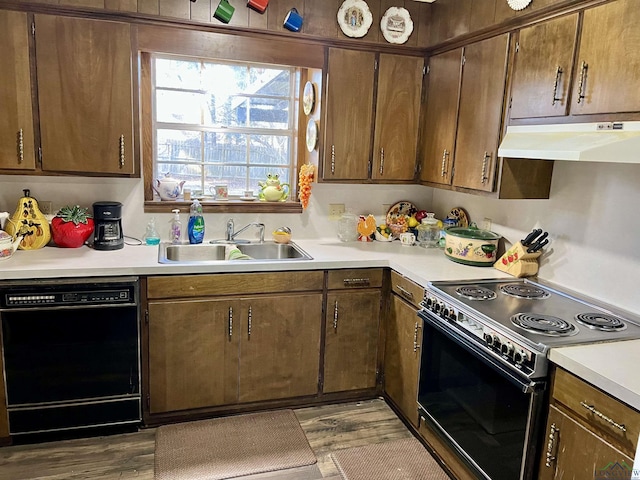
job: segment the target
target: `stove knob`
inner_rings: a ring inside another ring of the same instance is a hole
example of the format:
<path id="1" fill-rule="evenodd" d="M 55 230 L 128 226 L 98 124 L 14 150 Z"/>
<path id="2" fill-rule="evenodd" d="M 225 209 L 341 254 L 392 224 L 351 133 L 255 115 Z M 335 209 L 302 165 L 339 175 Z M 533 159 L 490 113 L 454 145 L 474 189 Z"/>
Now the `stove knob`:
<path id="1" fill-rule="evenodd" d="M 491 333 L 485 333 L 484 336 L 485 341 L 488 346 L 492 347 L 499 348 L 500 344 L 500 340 L 499 339 L 495 334 Z"/>
<path id="2" fill-rule="evenodd" d="M 426 300 L 426 304 L 427 308 L 431 308 L 433 302 L 431 297 L 428 297 Z"/>
<path id="3" fill-rule="evenodd" d="M 441 316 L 446 319 L 449 317 L 449 310 L 448 308 L 444 308 L 441 313 Z"/>
<path id="4" fill-rule="evenodd" d="M 440 312 L 440 311 L 442 307 L 443 306 L 439 303 L 434 303 L 434 311 L 436 312 Z"/>
<path id="5" fill-rule="evenodd" d="M 527 353 L 523 350 L 518 350 L 514 355 L 514 359 L 517 364 L 523 364 L 528 358 L 528 357 Z"/>
<path id="6" fill-rule="evenodd" d="M 507 356 L 509 356 L 513 353 L 514 349 L 513 343 L 512 345 L 511 342 L 506 342 L 508 343 L 502 344 L 501 349 L 501 353 Z"/>
<path id="7" fill-rule="evenodd" d="M 457 321 L 457 316 L 454 310 L 452 308 L 449 313 L 449 317 L 451 321 Z"/>

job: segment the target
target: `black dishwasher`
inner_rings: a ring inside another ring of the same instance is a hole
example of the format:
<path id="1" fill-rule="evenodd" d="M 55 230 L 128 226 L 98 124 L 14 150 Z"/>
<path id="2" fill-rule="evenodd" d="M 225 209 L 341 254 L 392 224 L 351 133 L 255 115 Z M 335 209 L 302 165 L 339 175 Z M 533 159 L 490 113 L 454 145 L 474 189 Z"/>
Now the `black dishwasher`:
<path id="1" fill-rule="evenodd" d="M 19 435 L 137 424 L 141 423 L 140 365 L 139 285 L 137 277 L 119 277 L 115 278 L 83 278 L 34 281 L 14 281 L 0 283 L 0 318 L 2 325 L 2 350 L 10 435 Z"/>

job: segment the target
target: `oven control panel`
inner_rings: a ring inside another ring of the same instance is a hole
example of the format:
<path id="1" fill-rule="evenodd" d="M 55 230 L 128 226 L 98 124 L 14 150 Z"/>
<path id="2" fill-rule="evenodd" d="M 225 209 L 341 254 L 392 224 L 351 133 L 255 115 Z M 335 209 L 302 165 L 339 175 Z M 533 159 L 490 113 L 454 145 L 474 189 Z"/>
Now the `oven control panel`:
<path id="1" fill-rule="evenodd" d="M 473 337 L 479 345 L 492 352 L 503 361 L 515 367 L 526 375 L 530 375 L 535 369 L 536 354 L 518 342 L 481 321 L 480 319 L 461 310 L 457 307 L 427 291 L 420 306 L 451 324 L 455 325 L 469 336 Z"/>

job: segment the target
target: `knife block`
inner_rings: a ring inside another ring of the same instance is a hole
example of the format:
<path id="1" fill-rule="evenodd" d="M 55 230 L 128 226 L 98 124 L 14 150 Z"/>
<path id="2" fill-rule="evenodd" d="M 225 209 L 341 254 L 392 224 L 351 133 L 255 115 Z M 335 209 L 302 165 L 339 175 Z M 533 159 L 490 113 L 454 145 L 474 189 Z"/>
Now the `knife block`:
<path id="1" fill-rule="evenodd" d="M 540 251 L 533 253 L 527 253 L 526 248 L 519 241 L 506 251 L 502 257 L 495 262 L 494 268 L 514 276 L 518 278 L 535 275 L 538 271 L 538 263 L 537 258 L 541 255 Z"/>

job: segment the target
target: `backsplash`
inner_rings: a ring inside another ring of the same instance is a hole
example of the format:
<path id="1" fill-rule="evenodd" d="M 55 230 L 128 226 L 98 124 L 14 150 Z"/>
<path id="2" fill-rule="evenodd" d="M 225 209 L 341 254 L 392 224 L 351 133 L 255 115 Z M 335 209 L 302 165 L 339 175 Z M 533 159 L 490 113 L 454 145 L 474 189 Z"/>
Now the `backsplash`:
<path id="1" fill-rule="evenodd" d="M 383 216 L 385 206 L 400 200 L 408 200 L 442 218 L 455 206 L 464 206 L 472 220 L 480 225 L 485 217 L 492 219 L 492 230 L 504 236 L 511 243 L 521 240 L 534 226 L 548 230 L 551 242 L 541 258 L 539 277 L 631 311 L 640 312 L 640 297 L 637 293 L 640 276 L 640 223 L 635 220 L 635 205 L 640 203 L 640 169 L 637 165 L 583 164 L 556 161 L 550 200 L 500 200 L 414 185 L 370 185 L 314 184 L 309 208 L 303 214 L 232 214 L 237 226 L 256 221 L 265 222 L 267 233 L 284 224 L 292 229 L 294 238 L 319 238 L 336 239 L 336 223 L 328 219 L 328 203 L 343 203 L 355 213 L 372 213 L 378 217 Z M 126 235 L 143 238 L 145 225 L 152 214 L 144 214 L 142 180 L 134 179 L 10 176 L 0 176 L 0 211 L 13 212 L 23 188 L 29 188 L 36 199 L 52 201 L 54 211 L 67 203 L 90 207 L 94 201 L 113 200 L 123 203 L 123 229 Z M 221 238 L 229 214 L 206 214 L 206 239 Z M 168 210 L 166 214 L 154 214 L 161 238 L 167 238 L 170 215 Z"/>

